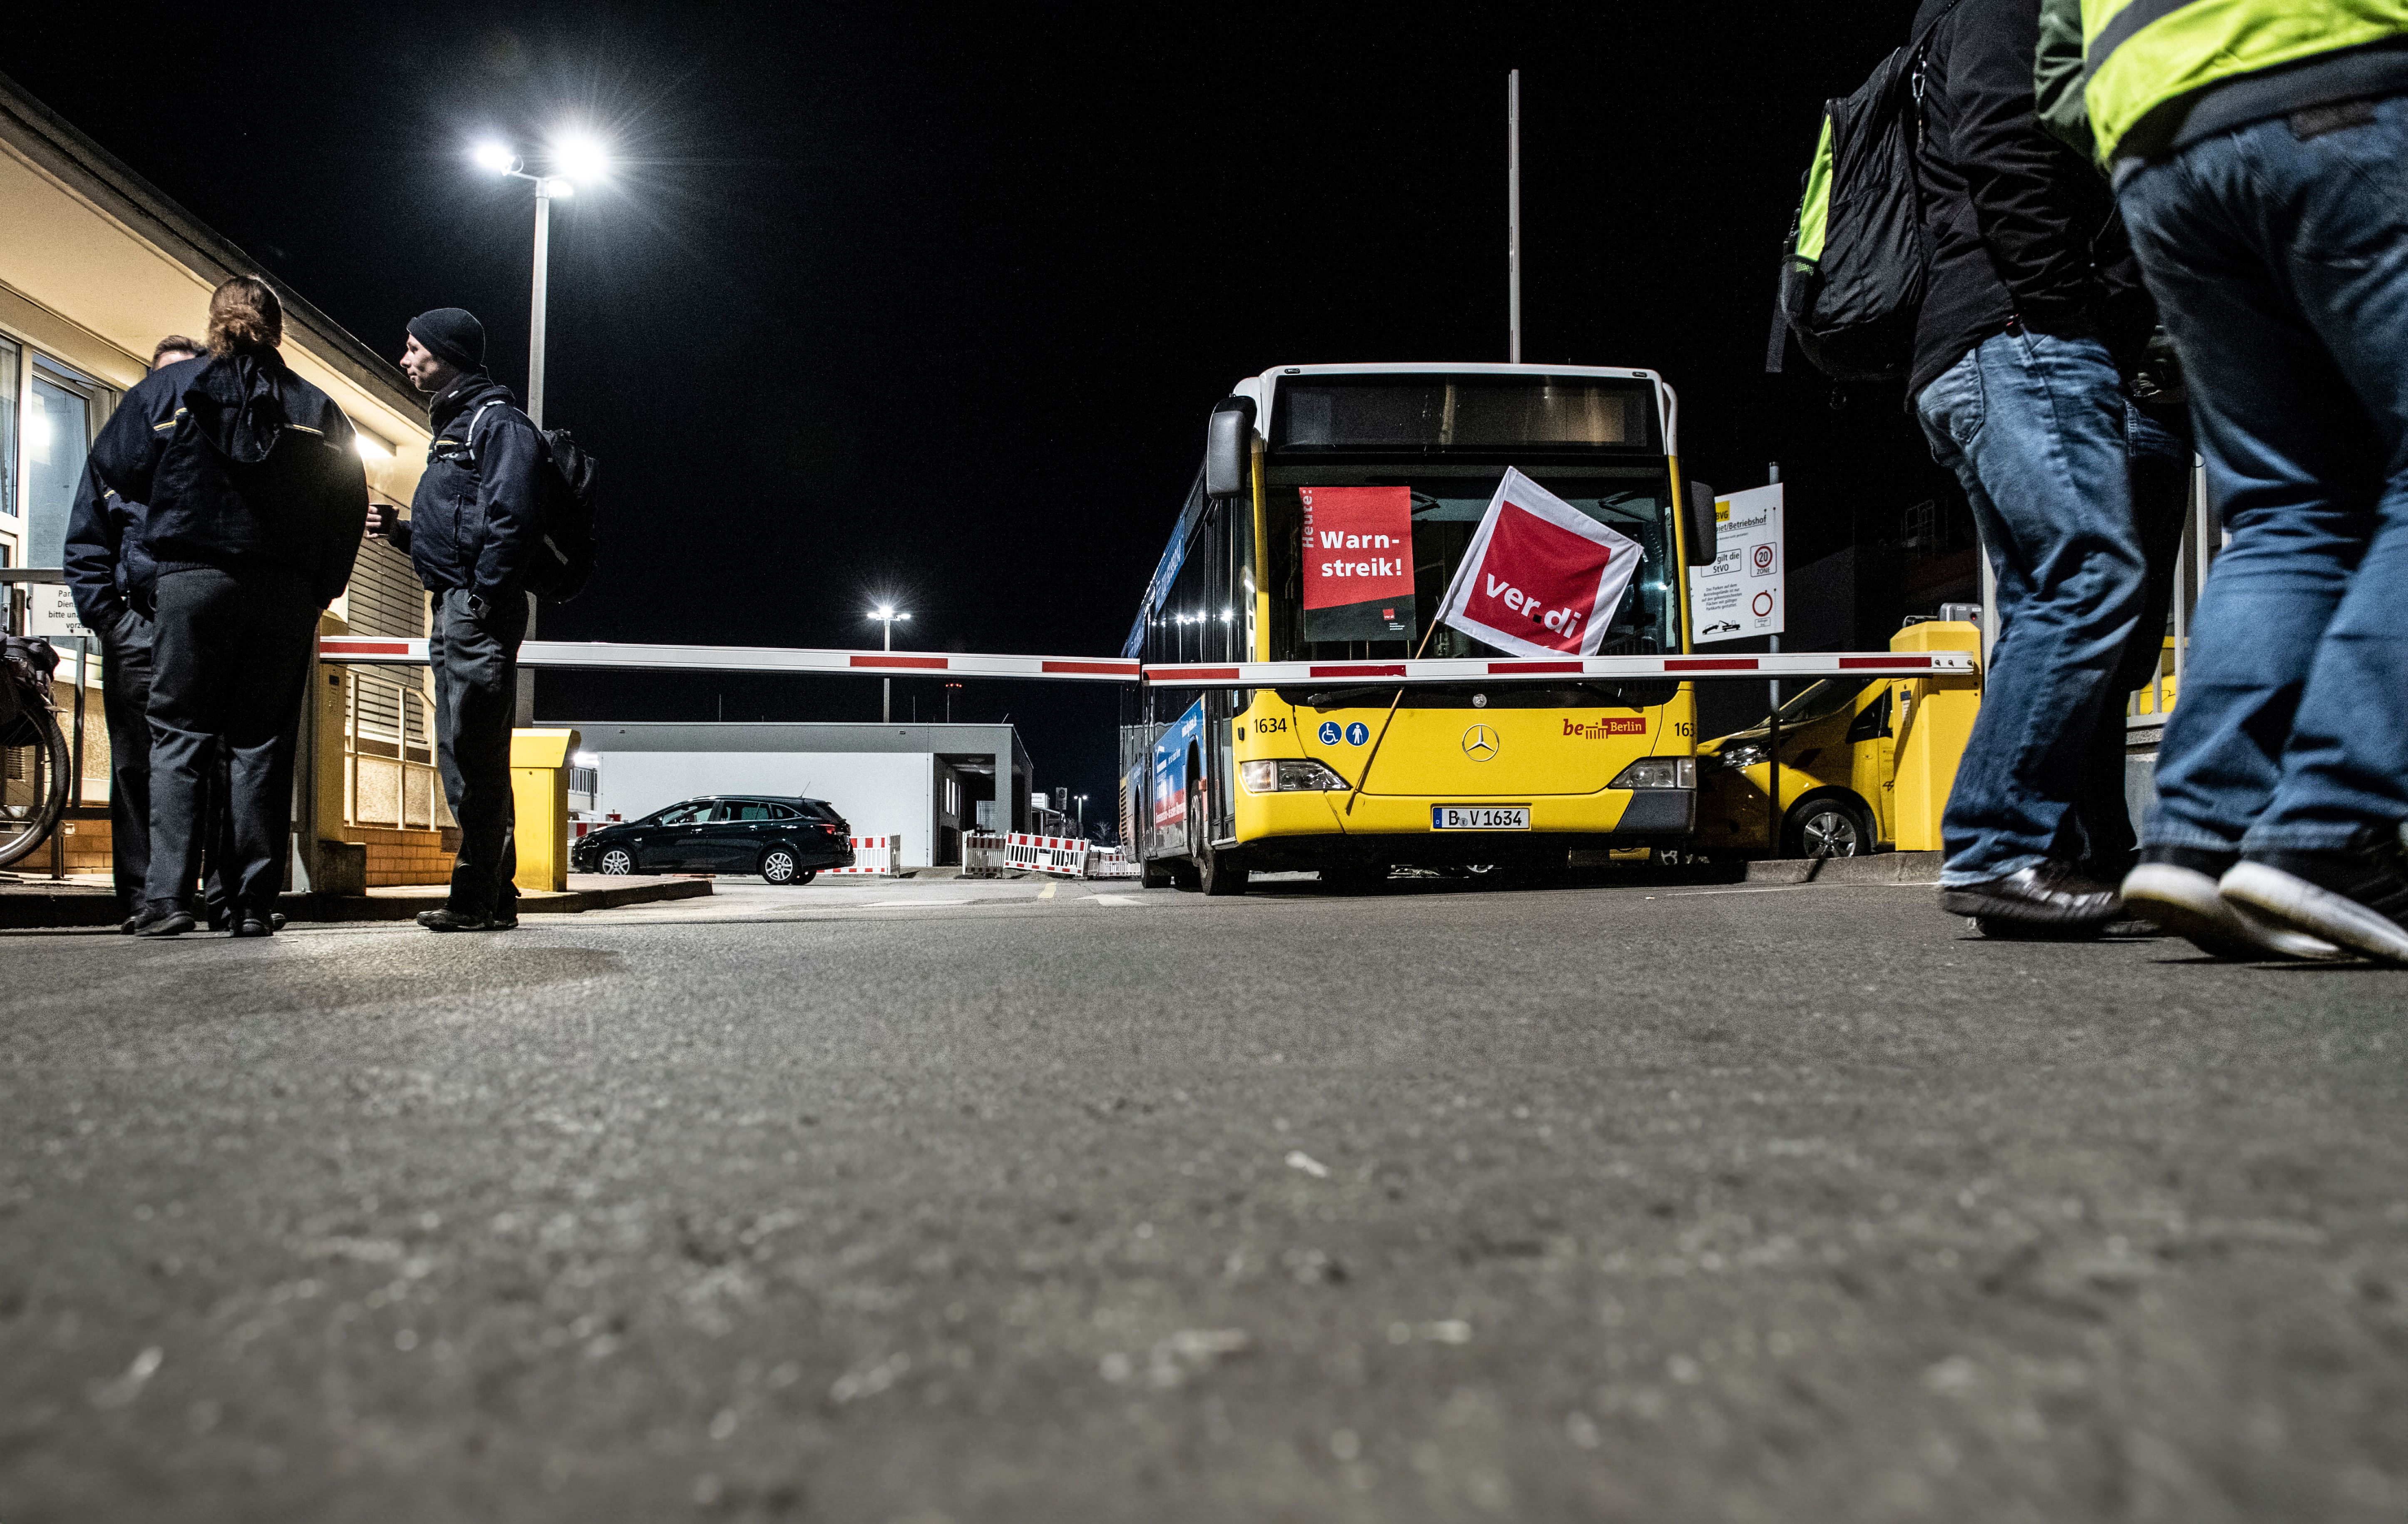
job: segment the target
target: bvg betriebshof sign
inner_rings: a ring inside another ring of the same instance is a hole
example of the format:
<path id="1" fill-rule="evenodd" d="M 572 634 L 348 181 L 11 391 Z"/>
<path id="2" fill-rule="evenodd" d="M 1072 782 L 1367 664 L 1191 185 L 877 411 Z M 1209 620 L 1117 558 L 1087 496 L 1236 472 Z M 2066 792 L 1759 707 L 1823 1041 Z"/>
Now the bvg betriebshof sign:
<path id="1" fill-rule="evenodd" d="M 1784 633 L 1785 607 L 1785 553 L 1783 526 L 1783 486 L 1777 483 L 1715 498 L 1718 537 L 1713 565 L 1688 568 L 1692 639 L 1698 644 Z"/>

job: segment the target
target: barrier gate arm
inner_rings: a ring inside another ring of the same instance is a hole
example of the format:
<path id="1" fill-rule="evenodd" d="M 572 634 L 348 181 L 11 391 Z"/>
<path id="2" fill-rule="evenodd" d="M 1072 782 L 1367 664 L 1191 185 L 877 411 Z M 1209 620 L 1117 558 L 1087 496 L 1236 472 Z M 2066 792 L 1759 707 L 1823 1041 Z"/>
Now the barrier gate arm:
<path id="1" fill-rule="evenodd" d="M 1735 655 L 1624 655 L 1552 658 L 1440 658 L 1390 661 L 1144 664 L 1133 659 L 702 645 L 529 640 L 521 645 L 519 666 L 536 669 L 621 669 L 775 672 L 888 677 L 918 674 L 1101 683 L 1139 683 L 1156 687 L 1273 687 L 1332 682 L 1383 686 L 1560 681 L 1567 677 L 1625 681 L 1907 676 L 1972 673 L 1978 669 L 1969 652 L 1790 653 Z M 357 665 L 422 666 L 428 662 L 427 640 L 371 636 L 322 636 L 319 653 L 322 661 Z"/>

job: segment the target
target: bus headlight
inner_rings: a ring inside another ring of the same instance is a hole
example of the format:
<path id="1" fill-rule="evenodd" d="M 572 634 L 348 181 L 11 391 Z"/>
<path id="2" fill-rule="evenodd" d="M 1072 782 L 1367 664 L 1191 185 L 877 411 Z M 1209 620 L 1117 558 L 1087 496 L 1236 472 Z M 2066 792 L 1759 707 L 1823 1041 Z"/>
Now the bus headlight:
<path id="1" fill-rule="evenodd" d="M 1694 789 L 1696 785 L 1696 769 L 1693 757 L 1650 758 L 1632 763 L 1618 774 L 1608 786 L 1619 789 Z"/>
<path id="2" fill-rule="evenodd" d="M 1271 759 L 1241 762 L 1240 769 L 1241 783 L 1248 793 L 1261 794 L 1284 791 L 1339 791 L 1350 787 L 1345 780 L 1326 766 L 1311 759 Z"/>

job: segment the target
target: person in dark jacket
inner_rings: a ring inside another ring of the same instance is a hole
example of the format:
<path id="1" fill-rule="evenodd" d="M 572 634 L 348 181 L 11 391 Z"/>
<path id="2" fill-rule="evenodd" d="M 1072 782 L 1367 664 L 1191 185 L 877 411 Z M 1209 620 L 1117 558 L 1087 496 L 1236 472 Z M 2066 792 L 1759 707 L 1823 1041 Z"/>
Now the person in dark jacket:
<path id="1" fill-rule="evenodd" d="M 2104 184 L 2036 122 L 2033 75 L 2041 0 L 1925 0 L 1914 25 L 1932 27 L 1920 66 L 1921 122 L 1914 168 L 1933 254 L 1908 393 L 1935 455 L 1964 485 L 1995 572 L 1998 630 L 1981 709 L 1943 817 L 1942 907 L 2003 935 L 2093 935 L 2121 913 L 2114 884 L 2130 864 L 2134 841 L 2123 797 L 2123 697 L 2156 669 L 2187 448 L 2126 395 L 2155 320 Z"/>
<path id="2" fill-rule="evenodd" d="M 417 390 L 431 394 L 430 421 L 435 436 L 406 522 L 381 508 L 371 511 L 367 526 L 407 552 L 434 600 L 428 654 L 435 680 L 437 763 L 461 838 L 447 904 L 417 918 L 437 932 L 505 929 L 517 926 L 513 796 L 509 757 L 517 684 L 517 654 L 529 620 L 524 572 L 539 536 L 539 472 L 548 468 L 544 442 L 509 391 L 484 371 L 482 324 L 466 310 L 449 307 L 422 314 L 409 322 L 402 367 Z"/>
<path id="3" fill-rule="evenodd" d="M 123 503 L 142 505 L 139 548 L 155 568 L 153 665 L 147 713 L 150 734 L 150 852 L 136 935 L 175 936 L 194 927 L 191 907 L 221 755 L 227 760 L 231 834 L 222 852 L 235 936 L 266 936 L 289 844 L 294 748 L 317 614 L 347 585 L 359 541 L 366 488 L 350 422 L 333 401 L 283 365 L 280 303 L 264 280 L 239 276 L 221 284 L 209 302 L 208 357 L 169 365 L 132 388 L 93 445 L 89 463 L 98 488 Z"/>
<path id="4" fill-rule="evenodd" d="M 152 662 L 153 569 L 141 547 L 142 503 L 122 499 L 104 486 L 88 462 L 64 536 L 64 567 L 80 621 L 98 635 L 103 657 L 103 709 L 110 749 L 111 854 L 113 877 L 122 916 L 122 930 L 132 931 L 140 909 L 149 857 L 150 740 L 147 715 Z M 201 357 L 207 351 L 202 341 L 173 334 L 154 346 L 150 372 Z"/>

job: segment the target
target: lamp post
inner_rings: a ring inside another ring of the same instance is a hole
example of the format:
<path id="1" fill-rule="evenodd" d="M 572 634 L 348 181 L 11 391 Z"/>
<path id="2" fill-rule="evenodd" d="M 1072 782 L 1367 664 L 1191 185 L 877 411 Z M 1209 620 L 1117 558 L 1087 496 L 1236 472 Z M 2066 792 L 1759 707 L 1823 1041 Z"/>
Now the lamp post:
<path id="1" fill-rule="evenodd" d="M 1076 835 L 1079 840 L 1084 840 L 1083 822 L 1083 810 L 1089 795 L 1082 794 L 1073 797 L 1076 809 L 1077 828 Z"/>
<path id="2" fill-rule="evenodd" d="M 575 184 L 563 175 L 527 174 L 520 158 L 501 144 L 489 142 L 478 146 L 472 156 L 480 168 L 528 181 L 535 187 L 535 212 L 529 371 L 525 411 L 538 430 L 543 423 L 548 291 L 549 219 L 552 200 L 574 195 Z M 604 175 L 607 162 L 599 146 L 582 137 L 568 137 L 556 141 L 549 153 L 555 165 L 590 181 Z"/>
<path id="3" fill-rule="evenodd" d="M 908 612 L 898 612 L 890 605 L 882 604 L 867 615 L 870 620 L 881 622 L 884 627 L 884 650 L 891 653 L 893 625 L 898 622 L 907 622 L 912 616 Z M 891 723 L 891 678 L 882 679 L 882 723 Z"/>

